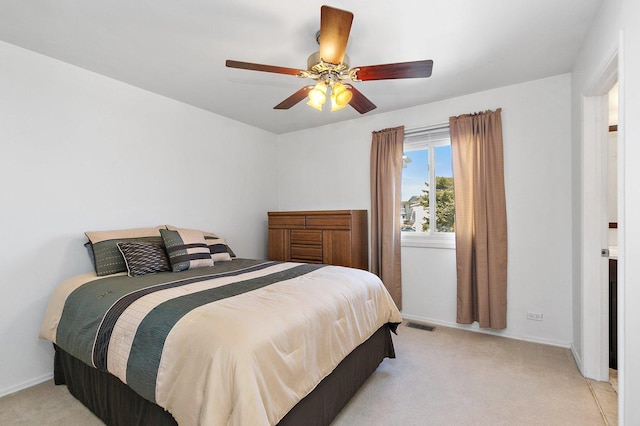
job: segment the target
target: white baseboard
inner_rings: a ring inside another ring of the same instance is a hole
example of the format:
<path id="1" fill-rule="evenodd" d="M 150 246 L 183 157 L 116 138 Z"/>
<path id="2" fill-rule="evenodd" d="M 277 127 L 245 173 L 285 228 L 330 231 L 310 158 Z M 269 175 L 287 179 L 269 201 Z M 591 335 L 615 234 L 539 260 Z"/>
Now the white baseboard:
<path id="1" fill-rule="evenodd" d="M 574 345 L 572 343 L 571 345 L 571 350 L 573 357 L 580 372 L 584 377 L 584 375 L 583 362 L 576 349 Z"/>
<path id="2" fill-rule="evenodd" d="M 572 347 L 572 342 L 567 342 L 550 340 L 529 336 L 516 336 L 511 334 L 506 330 L 499 331 L 501 330 L 481 329 L 477 323 L 470 325 L 465 325 L 452 322 L 439 320 L 411 315 L 402 314 L 403 319 L 416 321 L 433 325 L 437 325 L 485 334 L 493 335 L 507 338 L 541 344 L 549 345 L 568 349 Z"/>
<path id="3" fill-rule="evenodd" d="M 53 377 L 53 372 L 51 372 L 36 378 L 34 378 L 16 385 L 0 390 L 0 397 L 6 396 L 22 390 L 39 384 L 52 379 Z"/>

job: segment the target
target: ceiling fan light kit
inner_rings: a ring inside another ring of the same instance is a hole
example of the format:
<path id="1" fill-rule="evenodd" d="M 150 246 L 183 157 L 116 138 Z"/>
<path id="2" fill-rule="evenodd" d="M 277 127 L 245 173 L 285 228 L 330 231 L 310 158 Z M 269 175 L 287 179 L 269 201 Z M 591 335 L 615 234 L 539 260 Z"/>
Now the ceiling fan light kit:
<path id="1" fill-rule="evenodd" d="M 353 96 L 352 92 L 347 89 L 346 86 L 341 83 L 336 83 L 332 86 L 331 93 L 331 99 L 332 105 L 331 112 L 336 111 L 345 108 L 350 102 Z"/>
<path id="2" fill-rule="evenodd" d="M 309 91 L 309 100 L 306 104 L 322 112 L 322 108 L 326 101 L 327 86 L 323 81 L 317 83 L 315 87 Z"/>
<path id="3" fill-rule="evenodd" d="M 345 53 L 353 17 L 353 13 L 328 6 L 322 6 L 320 30 L 316 37 L 321 49 L 308 57 L 306 70 L 230 60 L 226 60 L 226 67 L 291 75 L 318 81 L 314 86 L 305 86 L 274 107 L 274 109 L 289 109 L 307 97 L 309 98 L 307 104 L 321 112 L 327 98 L 327 91 L 330 90 L 331 111 L 337 111 L 350 105 L 362 115 L 377 107 L 351 84 L 342 84 L 341 80 L 362 81 L 413 78 L 426 78 L 431 76 L 433 61 L 427 60 L 356 67 L 350 68 L 350 59 Z"/>

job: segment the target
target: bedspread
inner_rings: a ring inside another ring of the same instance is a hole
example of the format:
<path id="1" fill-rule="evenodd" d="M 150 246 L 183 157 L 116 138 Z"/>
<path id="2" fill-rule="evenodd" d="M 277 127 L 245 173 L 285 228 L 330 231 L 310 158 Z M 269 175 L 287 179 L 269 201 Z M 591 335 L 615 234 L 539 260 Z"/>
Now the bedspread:
<path id="1" fill-rule="evenodd" d="M 87 364 L 115 375 L 139 394 L 169 411 L 181 425 L 264 425 L 276 423 L 338 365 L 342 359 L 384 324 L 401 322 L 400 314 L 379 278 L 365 271 L 335 266 L 236 259 L 230 262 L 219 262 L 214 266 L 175 273 L 167 272 L 132 278 L 122 275 L 99 277 L 89 273 L 62 283 L 52 296 L 40 334 Z"/>

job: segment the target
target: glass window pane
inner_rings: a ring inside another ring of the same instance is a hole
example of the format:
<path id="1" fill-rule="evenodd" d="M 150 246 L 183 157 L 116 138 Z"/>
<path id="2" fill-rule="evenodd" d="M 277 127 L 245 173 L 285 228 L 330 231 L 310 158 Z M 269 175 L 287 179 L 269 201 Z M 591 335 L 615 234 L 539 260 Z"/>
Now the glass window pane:
<path id="1" fill-rule="evenodd" d="M 448 145 L 434 147 L 434 152 L 436 183 L 436 232 L 454 232 L 454 195 L 453 182 L 452 163 L 451 146 Z"/>
<path id="2" fill-rule="evenodd" d="M 429 228 L 428 198 L 429 164 L 429 149 L 420 149 L 405 152 L 403 158 L 403 166 L 401 195 L 402 203 L 401 213 L 402 217 L 402 232 L 428 232 Z"/>

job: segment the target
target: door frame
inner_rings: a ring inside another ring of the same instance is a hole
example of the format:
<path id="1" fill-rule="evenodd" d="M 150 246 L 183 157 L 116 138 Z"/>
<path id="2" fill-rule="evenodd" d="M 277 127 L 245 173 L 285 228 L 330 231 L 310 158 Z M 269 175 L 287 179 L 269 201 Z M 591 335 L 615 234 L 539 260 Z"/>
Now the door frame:
<path id="1" fill-rule="evenodd" d="M 607 188 L 608 172 L 608 93 L 619 79 L 619 56 L 617 50 L 612 55 L 600 75 L 582 99 L 582 190 L 581 205 L 582 219 L 581 223 L 582 239 L 581 255 L 582 295 L 583 376 L 602 381 L 609 381 L 608 348 L 608 318 L 609 314 L 608 301 L 608 258 L 601 255 L 601 249 L 607 248 L 608 232 Z"/>

